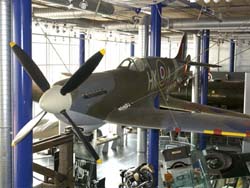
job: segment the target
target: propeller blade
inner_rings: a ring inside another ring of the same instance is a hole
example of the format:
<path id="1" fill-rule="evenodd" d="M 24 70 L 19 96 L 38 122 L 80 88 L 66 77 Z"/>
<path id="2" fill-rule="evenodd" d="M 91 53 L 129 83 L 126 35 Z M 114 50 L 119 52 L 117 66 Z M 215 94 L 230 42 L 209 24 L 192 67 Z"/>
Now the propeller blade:
<path id="1" fill-rule="evenodd" d="M 43 111 L 39 113 L 36 117 L 31 120 L 24 126 L 22 128 L 17 134 L 13 140 L 11 145 L 14 147 L 15 146 L 23 139 L 24 139 L 27 134 L 36 126 L 37 126 L 42 119 L 42 118 L 48 113 Z"/>
<path id="2" fill-rule="evenodd" d="M 71 124 L 74 132 L 83 143 L 86 148 L 94 158 L 99 165 L 102 162 L 92 145 L 87 141 L 87 138 L 86 138 L 78 127 L 69 116 L 65 110 L 64 109 L 61 113 Z"/>
<path id="3" fill-rule="evenodd" d="M 37 84 L 40 89 L 44 92 L 50 88 L 50 84 L 49 83 L 41 71 L 35 63 L 29 56 L 29 55 L 24 52 L 15 42 L 10 42 L 10 45 L 13 51 L 24 68 L 33 81 Z"/>
<path id="4" fill-rule="evenodd" d="M 64 95 L 70 92 L 71 92 L 84 82 L 92 73 L 97 66 L 101 60 L 105 53 L 105 50 L 103 49 L 99 51 L 91 57 L 77 70 L 65 84 L 62 88 L 61 90 L 61 94 Z"/>

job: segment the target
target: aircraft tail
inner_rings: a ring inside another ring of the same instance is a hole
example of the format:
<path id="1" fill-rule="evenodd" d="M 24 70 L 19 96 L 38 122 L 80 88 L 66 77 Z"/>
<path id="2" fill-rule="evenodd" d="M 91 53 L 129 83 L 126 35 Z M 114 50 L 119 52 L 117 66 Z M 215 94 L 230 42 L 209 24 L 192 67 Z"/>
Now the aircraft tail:
<path id="1" fill-rule="evenodd" d="M 187 34 L 185 33 L 182 38 L 182 39 L 179 49 L 177 56 L 176 55 L 175 59 L 184 61 L 186 57 L 187 51 Z"/>
<path id="2" fill-rule="evenodd" d="M 184 63 L 184 74 L 187 75 L 190 70 L 190 67 L 193 66 L 199 67 L 210 68 L 216 68 L 221 67 L 220 65 L 212 64 L 200 63 L 191 61 L 191 57 L 192 56 L 188 55 L 185 60 L 186 61 L 180 61 Z"/>
<path id="3" fill-rule="evenodd" d="M 212 64 L 200 63 L 191 61 L 191 57 L 192 56 L 188 55 L 185 60 L 184 62 L 187 66 L 191 67 L 189 66 L 195 66 L 209 68 L 209 67 L 214 68 L 218 68 L 222 66 L 216 64 Z"/>

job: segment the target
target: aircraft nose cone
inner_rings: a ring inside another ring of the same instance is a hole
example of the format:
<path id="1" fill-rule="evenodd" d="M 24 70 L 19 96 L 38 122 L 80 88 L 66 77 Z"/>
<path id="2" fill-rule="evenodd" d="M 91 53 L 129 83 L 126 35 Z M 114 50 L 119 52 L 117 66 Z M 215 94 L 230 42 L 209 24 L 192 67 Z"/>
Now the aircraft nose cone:
<path id="1" fill-rule="evenodd" d="M 50 89 L 45 92 L 40 99 L 39 104 L 42 109 L 47 112 L 54 113 L 59 113 L 63 110 L 69 110 L 71 106 L 72 102 L 72 98 L 70 93 L 63 95 L 60 92 L 62 86 L 55 85 Z"/>

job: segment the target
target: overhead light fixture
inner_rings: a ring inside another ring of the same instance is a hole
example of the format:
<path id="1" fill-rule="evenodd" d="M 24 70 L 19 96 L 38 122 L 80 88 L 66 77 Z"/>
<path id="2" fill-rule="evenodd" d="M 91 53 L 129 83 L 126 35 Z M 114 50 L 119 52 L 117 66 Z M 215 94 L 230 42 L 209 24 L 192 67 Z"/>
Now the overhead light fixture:
<path id="1" fill-rule="evenodd" d="M 196 0 L 190 0 L 190 3 L 196 3 L 198 1 Z"/>
<path id="2" fill-rule="evenodd" d="M 88 2 L 86 0 L 82 0 L 79 4 L 79 7 L 84 10 L 88 7 Z"/>
<path id="3" fill-rule="evenodd" d="M 219 0 L 213 0 L 215 4 L 216 3 L 219 3 L 221 1 Z"/>
<path id="4" fill-rule="evenodd" d="M 208 4 L 209 2 L 210 4 L 210 0 L 204 0 L 204 3 Z"/>

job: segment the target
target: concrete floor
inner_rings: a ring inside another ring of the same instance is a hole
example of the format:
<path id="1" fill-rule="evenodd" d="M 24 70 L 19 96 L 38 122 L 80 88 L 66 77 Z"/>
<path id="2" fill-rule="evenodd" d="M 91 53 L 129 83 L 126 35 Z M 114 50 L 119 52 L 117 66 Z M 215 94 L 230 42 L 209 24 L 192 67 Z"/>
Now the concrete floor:
<path id="1" fill-rule="evenodd" d="M 118 187 L 119 183 L 121 183 L 120 172 L 121 169 L 126 169 L 130 167 L 134 167 L 137 166 L 143 162 L 142 160 L 145 159 L 145 154 L 141 154 L 137 155 L 136 149 L 137 143 L 136 134 L 128 134 L 128 140 L 127 145 L 124 145 L 124 147 L 119 147 L 118 146 L 116 150 L 112 150 L 109 146 L 109 150 L 108 153 L 103 154 L 105 153 L 100 154 L 100 156 L 103 160 L 103 163 L 100 165 L 98 165 L 97 170 L 98 178 L 105 177 L 106 177 L 106 187 L 109 188 L 113 188 Z"/>

